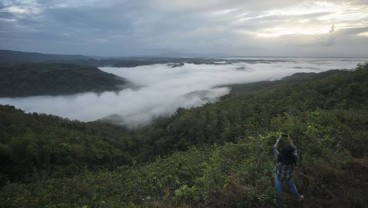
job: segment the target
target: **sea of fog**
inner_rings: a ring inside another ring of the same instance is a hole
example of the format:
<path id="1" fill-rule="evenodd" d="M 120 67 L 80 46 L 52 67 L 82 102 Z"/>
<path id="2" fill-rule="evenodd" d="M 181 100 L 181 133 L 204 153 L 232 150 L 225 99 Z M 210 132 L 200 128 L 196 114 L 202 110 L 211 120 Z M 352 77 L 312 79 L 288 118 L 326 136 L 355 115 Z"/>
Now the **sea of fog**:
<path id="1" fill-rule="evenodd" d="M 172 65 L 160 64 L 141 66 L 130 68 L 100 67 L 101 70 L 127 79 L 138 87 L 121 90 L 120 92 L 86 93 L 64 96 L 39 96 L 12 98 L 0 98 L 0 104 L 6 104 L 13 105 L 27 112 L 34 112 L 58 115 L 62 117 L 84 121 L 92 121 L 112 115 L 121 119 L 120 124 L 132 127 L 138 127 L 147 124 L 155 118 L 172 114 L 180 107 L 188 108 L 202 105 L 209 102 L 214 102 L 231 91 L 228 87 L 217 87 L 231 84 L 252 82 L 268 80 L 277 80 L 298 72 L 320 72 L 332 69 L 352 69 L 359 63 L 363 63 L 367 59 L 351 58 L 328 58 L 308 59 L 304 58 L 272 59 L 249 59 L 245 58 L 234 63 L 220 62 L 213 64 L 192 64 L 186 63 L 180 67 L 172 68 Z"/>

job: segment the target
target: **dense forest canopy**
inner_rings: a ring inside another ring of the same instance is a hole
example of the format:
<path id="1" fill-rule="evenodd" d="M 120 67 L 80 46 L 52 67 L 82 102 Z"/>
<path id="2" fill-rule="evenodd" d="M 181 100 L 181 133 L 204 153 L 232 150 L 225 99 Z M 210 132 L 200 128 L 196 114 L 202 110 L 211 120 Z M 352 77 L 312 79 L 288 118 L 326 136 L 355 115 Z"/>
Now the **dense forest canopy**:
<path id="1" fill-rule="evenodd" d="M 79 55 L 61 55 L 47 54 L 31 52 L 26 52 L 7 50 L 1 50 L 0 48 L 0 62 L 27 62 L 34 61 L 32 62 L 45 61 L 60 61 L 65 60 L 63 61 L 70 60 L 75 60 L 88 59 L 92 57 L 90 57 Z"/>
<path id="2" fill-rule="evenodd" d="M 265 82 L 233 86 L 233 93 L 226 96 L 219 102 L 189 109 L 179 108 L 172 117 L 158 119 L 150 125 L 138 130 L 128 130 L 118 126 L 96 122 L 85 123 L 42 114 L 26 114 L 22 111 L 11 106 L 0 106 L 0 150 L 1 172 L 0 207 L 44 207 L 48 206 L 67 207 L 240 207 L 269 207 L 274 197 L 272 178 L 273 161 L 271 147 L 280 131 L 290 134 L 297 146 L 300 154 L 296 175 L 296 181 L 307 200 L 303 201 L 305 207 L 364 207 L 368 202 L 368 196 L 366 191 L 368 164 L 368 62 L 351 71 L 345 70 L 336 70 L 315 74 L 299 74 L 274 82 Z M 284 202 L 290 206 L 296 206 L 289 196 Z"/>
<path id="3" fill-rule="evenodd" d="M 101 67 L 107 66 L 118 67 L 133 67 L 156 64 L 167 64 L 173 68 L 182 66 L 184 63 L 199 64 L 221 65 L 237 63 L 247 63 L 251 64 L 258 63 L 287 62 L 281 58 L 274 58 L 268 57 L 259 58 L 255 57 L 251 58 L 247 57 L 247 58 L 238 57 L 234 58 L 206 58 L 162 57 L 163 56 L 155 57 L 148 56 L 138 57 L 100 57 L 77 55 L 64 55 L 46 54 L 30 52 L 26 52 L 6 50 L 0 50 L 0 64 L 9 64 L 32 63 L 65 63 Z"/>
<path id="4" fill-rule="evenodd" d="M 128 81 L 123 78 L 110 74 L 104 72 L 95 67 L 74 64 L 62 63 L 33 63 L 7 64 L 0 64 L 0 97 L 17 97 L 24 96 L 47 95 L 62 95 L 79 93 L 84 92 L 93 92 L 116 91 L 121 89 L 128 84 Z"/>

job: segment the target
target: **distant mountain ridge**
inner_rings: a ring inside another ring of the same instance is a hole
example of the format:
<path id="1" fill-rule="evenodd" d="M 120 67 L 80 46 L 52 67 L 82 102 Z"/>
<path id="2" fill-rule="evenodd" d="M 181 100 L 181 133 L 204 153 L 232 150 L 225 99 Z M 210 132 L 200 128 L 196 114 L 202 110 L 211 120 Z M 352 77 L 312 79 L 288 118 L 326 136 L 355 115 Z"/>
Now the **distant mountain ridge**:
<path id="1" fill-rule="evenodd" d="M 193 57 L 178 57 L 174 55 L 165 57 L 161 56 L 156 57 L 152 56 L 144 57 L 99 57 L 80 55 L 68 55 L 48 54 L 33 52 L 26 52 L 7 50 L 0 50 L 0 63 L 14 63 L 37 62 L 58 62 L 80 64 L 92 66 L 97 66 L 130 67 L 134 67 L 146 65 L 159 64 L 166 64 L 173 68 L 182 66 L 186 63 L 195 64 L 204 64 L 219 65 L 237 63 L 241 62 L 252 63 L 261 63 L 282 62 L 286 60 L 281 60 L 279 59 L 276 60 L 260 58 L 262 59 L 256 58 L 245 59 L 239 58 L 229 59 L 225 58 Z"/>
<path id="2" fill-rule="evenodd" d="M 52 54 L 48 54 L 33 52 L 24 52 L 8 50 L 0 50 L 0 62 L 15 62 L 36 61 L 47 61 L 64 60 L 68 60 L 89 59 L 94 57 L 92 57 L 81 55 L 66 55 Z"/>

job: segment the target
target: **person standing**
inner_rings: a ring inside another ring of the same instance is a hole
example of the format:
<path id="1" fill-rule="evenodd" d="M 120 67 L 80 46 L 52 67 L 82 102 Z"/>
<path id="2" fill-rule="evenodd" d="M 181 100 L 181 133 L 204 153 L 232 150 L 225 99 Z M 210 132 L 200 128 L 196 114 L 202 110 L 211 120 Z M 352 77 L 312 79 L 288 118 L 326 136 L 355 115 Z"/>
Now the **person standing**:
<path id="1" fill-rule="evenodd" d="M 298 157 L 296 146 L 294 144 L 289 135 L 281 133 L 273 147 L 273 151 L 274 155 L 277 160 L 275 170 L 274 180 L 276 192 L 276 199 L 274 203 L 277 208 L 282 204 L 282 184 L 286 183 L 293 196 L 295 200 L 300 201 L 304 200 L 304 196 L 299 194 L 294 181 L 294 170 Z M 283 149 L 279 153 L 278 146 L 279 142 L 281 138 L 289 138 L 289 143 L 285 145 Z"/>

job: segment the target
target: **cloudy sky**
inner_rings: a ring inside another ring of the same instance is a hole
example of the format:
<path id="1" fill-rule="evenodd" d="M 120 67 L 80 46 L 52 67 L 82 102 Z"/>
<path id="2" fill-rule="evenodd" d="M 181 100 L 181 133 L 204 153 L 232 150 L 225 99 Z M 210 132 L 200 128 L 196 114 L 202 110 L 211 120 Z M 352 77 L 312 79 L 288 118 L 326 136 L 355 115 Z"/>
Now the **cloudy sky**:
<path id="1" fill-rule="evenodd" d="M 5 49 L 63 54 L 80 54 L 106 56 L 253 56 L 290 56 L 329 57 L 337 56 L 342 57 L 366 57 L 368 53 L 368 0 L 339 0 L 313 1 L 291 0 L 208 0 L 204 1 L 194 0 L 63 0 L 0 0 L 0 48 Z"/>

